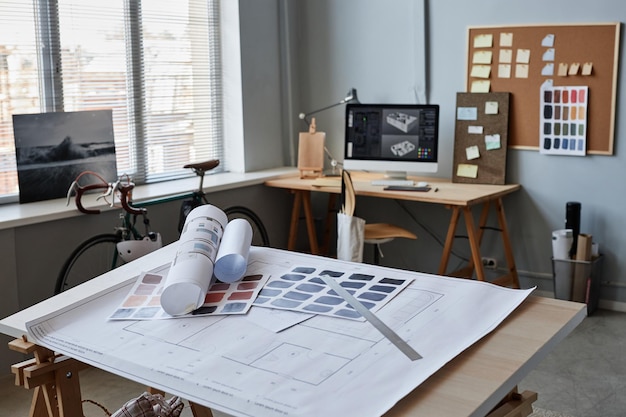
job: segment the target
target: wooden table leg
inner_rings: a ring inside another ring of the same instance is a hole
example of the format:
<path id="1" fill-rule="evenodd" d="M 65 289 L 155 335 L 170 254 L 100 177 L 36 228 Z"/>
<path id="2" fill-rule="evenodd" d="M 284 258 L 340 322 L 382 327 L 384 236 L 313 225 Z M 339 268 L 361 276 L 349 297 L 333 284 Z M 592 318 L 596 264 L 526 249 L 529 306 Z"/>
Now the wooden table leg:
<path id="1" fill-rule="evenodd" d="M 453 245 L 457 226 L 458 224 L 460 213 L 458 206 L 452 206 L 452 213 L 449 225 L 446 239 L 443 250 L 439 268 L 438 273 L 440 275 L 445 275 Z"/>
<path id="2" fill-rule="evenodd" d="M 510 240 L 504 209 L 501 198 L 496 199 L 496 207 L 498 220 L 502 236 L 505 256 L 508 268 L 508 274 L 506 277 L 512 284 L 513 288 L 520 288 L 520 284 Z"/>
<path id="3" fill-rule="evenodd" d="M 302 193 L 298 191 L 293 191 L 294 197 L 290 226 L 287 249 L 291 251 L 295 250 L 298 228 L 300 212 L 300 208 L 302 203 Z"/>
<path id="4" fill-rule="evenodd" d="M 316 232 L 311 201 L 311 193 L 308 191 L 302 191 L 303 194 L 302 199 L 302 203 L 304 208 L 307 231 L 309 239 L 310 249 L 311 254 L 315 255 L 319 255 L 319 249 Z"/>
<path id="5" fill-rule="evenodd" d="M 463 209 L 466 226 L 471 252 L 473 264 L 478 281 L 485 281 L 485 277 L 484 268 L 482 264 L 482 258 L 480 252 L 480 246 L 479 235 L 474 224 L 473 216 L 471 211 L 471 207 L 467 206 L 463 208 Z"/>

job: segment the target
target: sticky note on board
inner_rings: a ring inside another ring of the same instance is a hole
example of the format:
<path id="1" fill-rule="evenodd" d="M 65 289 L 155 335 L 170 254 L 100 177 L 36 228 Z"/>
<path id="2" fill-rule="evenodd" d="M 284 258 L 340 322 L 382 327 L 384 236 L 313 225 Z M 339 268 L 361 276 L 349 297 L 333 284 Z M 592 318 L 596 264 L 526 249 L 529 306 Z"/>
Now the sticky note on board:
<path id="1" fill-rule="evenodd" d="M 516 58 L 516 63 L 524 64 L 528 64 L 530 61 L 530 50 L 528 49 L 517 49 Z"/>
<path id="2" fill-rule="evenodd" d="M 511 47 L 513 43 L 513 34 L 511 33 L 501 33 L 500 36 L 499 46 L 502 47 Z"/>
<path id="3" fill-rule="evenodd" d="M 587 75 L 591 75 L 592 71 L 593 64 L 589 62 L 587 62 L 583 64 L 582 73 L 582 75 L 589 76 Z"/>
<path id="4" fill-rule="evenodd" d="M 560 76 L 567 76 L 568 71 L 568 67 L 569 67 L 567 63 L 560 63 L 558 67 L 558 70 L 557 75 Z"/>
<path id="5" fill-rule="evenodd" d="M 474 80 L 476 81 L 472 81 L 470 92 L 475 93 L 488 93 L 490 90 L 490 81 L 488 80 Z"/>
<path id="6" fill-rule="evenodd" d="M 498 77 L 501 78 L 510 78 L 511 76 L 511 65 L 509 64 L 499 64 L 498 69 Z"/>
<path id="7" fill-rule="evenodd" d="M 493 35 L 491 34 L 479 34 L 481 35 L 476 35 L 474 38 L 474 43 L 473 41 L 474 48 L 491 48 L 493 45 Z"/>
<path id="8" fill-rule="evenodd" d="M 483 132 L 483 126 L 477 126 L 471 125 L 469 126 L 468 127 L 468 134 L 482 134 Z"/>
<path id="9" fill-rule="evenodd" d="M 476 107 L 458 107 L 457 110 L 457 120 L 477 120 L 478 116 L 478 112 Z"/>
<path id="10" fill-rule="evenodd" d="M 580 67 L 580 64 L 578 63 L 573 63 L 569 66 L 568 75 L 577 75 Z"/>
<path id="11" fill-rule="evenodd" d="M 475 64 L 481 64 L 490 65 L 492 61 L 492 52 L 490 51 L 475 51 L 473 55 L 472 63 Z"/>
<path id="12" fill-rule="evenodd" d="M 489 65 L 473 65 L 472 68 L 470 75 L 475 78 L 483 78 L 488 79 L 490 76 L 491 66 Z"/>
<path id="13" fill-rule="evenodd" d="M 496 101 L 489 101 L 485 102 L 485 114 L 490 115 L 498 114 L 499 108 L 498 102 Z"/>
<path id="14" fill-rule="evenodd" d="M 490 135 L 486 135 L 485 138 L 485 142 L 486 150 L 493 150 L 500 149 L 501 147 L 501 139 L 499 134 L 494 134 Z"/>
<path id="15" fill-rule="evenodd" d="M 501 49 L 499 52 L 499 62 L 502 63 L 511 63 L 512 61 L 512 50 L 510 49 Z"/>
<path id="16" fill-rule="evenodd" d="M 548 48 L 544 53 L 542 56 L 542 60 L 545 61 L 554 61 L 555 53 L 555 49 L 553 48 Z"/>
<path id="17" fill-rule="evenodd" d="M 554 64 L 552 63 L 546 63 L 546 65 L 542 68 L 541 73 L 542 76 L 553 76 L 554 74 Z"/>
<path id="18" fill-rule="evenodd" d="M 546 47 L 552 47 L 554 46 L 554 42 L 555 36 L 554 34 L 548 34 L 542 39 L 541 46 Z"/>
<path id="19" fill-rule="evenodd" d="M 529 70 L 529 66 L 526 64 L 516 64 L 515 69 L 515 77 L 518 78 L 528 78 Z"/>
<path id="20" fill-rule="evenodd" d="M 457 167 L 457 176 L 461 177 L 472 178 L 477 178 L 478 169 L 478 165 L 470 164 L 459 164 Z"/>
<path id="21" fill-rule="evenodd" d="M 466 157 L 469 161 L 470 160 L 476 159 L 480 157 L 480 154 L 478 146 L 474 145 L 466 148 Z"/>

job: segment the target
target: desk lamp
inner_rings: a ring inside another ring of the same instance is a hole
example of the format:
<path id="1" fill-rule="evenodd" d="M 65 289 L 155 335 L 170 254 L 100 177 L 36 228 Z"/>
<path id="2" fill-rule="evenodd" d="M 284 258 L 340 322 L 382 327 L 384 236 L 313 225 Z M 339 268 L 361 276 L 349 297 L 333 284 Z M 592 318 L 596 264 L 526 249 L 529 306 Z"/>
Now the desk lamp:
<path id="1" fill-rule="evenodd" d="M 303 172 L 307 170 L 312 170 L 317 176 L 321 175 L 321 171 L 318 172 L 317 169 L 323 169 L 323 155 L 321 152 L 325 153 L 329 159 L 332 169 L 331 175 L 340 175 L 335 172 L 338 162 L 333 156 L 324 144 L 325 134 L 321 132 L 316 132 L 315 117 L 310 122 L 308 117 L 331 108 L 348 103 L 359 103 L 356 88 L 351 88 L 345 97 L 337 103 L 306 113 L 300 113 L 299 118 L 305 121 L 309 130 L 308 135 L 303 133 L 300 134 L 298 166 L 301 171 L 301 177 L 304 176 Z M 313 168 L 309 167 L 311 161 L 318 161 L 313 163 Z M 319 166 L 321 160 L 321 167 Z"/>

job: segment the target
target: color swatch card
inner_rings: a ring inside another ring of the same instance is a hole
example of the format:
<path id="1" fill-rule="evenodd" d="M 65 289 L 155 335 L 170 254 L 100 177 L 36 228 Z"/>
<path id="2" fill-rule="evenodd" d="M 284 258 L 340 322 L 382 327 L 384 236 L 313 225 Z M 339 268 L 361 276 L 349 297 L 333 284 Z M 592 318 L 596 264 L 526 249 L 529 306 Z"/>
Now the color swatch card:
<path id="1" fill-rule="evenodd" d="M 568 87 L 544 86 L 541 90 L 540 139 L 540 152 L 546 154 L 584 156 L 586 152 L 587 118 L 588 110 L 588 86 L 574 86 Z"/>
<path id="2" fill-rule="evenodd" d="M 377 311 L 398 294 L 411 283 L 413 279 L 406 279 L 390 278 L 383 275 L 370 274 L 363 271 L 357 272 L 339 268 L 328 269 L 310 266 L 296 266 L 282 273 L 273 274 L 254 302 L 255 306 L 304 312 L 351 319 L 362 320 L 362 316 L 340 296 L 323 282 L 320 276 L 328 276 L 334 279 L 353 296 L 372 312 Z"/>
<path id="3" fill-rule="evenodd" d="M 169 265 L 153 271 L 144 273 L 139 276 L 129 293 L 109 318 L 115 320 L 147 320 L 197 316 L 243 314 L 247 313 L 256 297 L 263 287 L 270 275 L 266 273 L 254 273 L 254 264 L 250 265 L 246 274 L 240 281 L 229 283 L 213 282 L 206 294 L 203 305 L 188 314 L 177 316 L 173 316 L 166 313 L 161 306 L 160 298 L 165 286 L 166 278 L 169 271 Z"/>

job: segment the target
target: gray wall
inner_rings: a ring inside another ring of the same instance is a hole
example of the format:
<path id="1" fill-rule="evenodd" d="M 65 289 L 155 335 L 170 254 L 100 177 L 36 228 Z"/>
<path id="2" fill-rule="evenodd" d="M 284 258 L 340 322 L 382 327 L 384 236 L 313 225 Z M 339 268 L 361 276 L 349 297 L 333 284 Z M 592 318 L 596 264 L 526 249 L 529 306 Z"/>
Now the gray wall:
<path id="1" fill-rule="evenodd" d="M 307 0 L 289 3 L 298 17 L 291 36 L 298 41 L 297 62 L 299 85 L 292 87 L 298 94 L 296 114 L 330 104 L 343 97 L 350 87 L 356 87 L 361 102 L 419 102 L 415 91 L 420 79 L 414 65 L 423 47 L 415 33 L 422 25 L 426 35 L 427 94 L 429 102 L 441 104 L 440 139 L 440 169 L 437 176 L 450 178 L 452 174 L 456 93 L 465 90 L 467 26 L 483 25 L 615 22 L 626 17 L 626 3 L 615 0 L 592 2 L 580 0 L 511 0 L 504 2 L 496 0 L 438 0 L 425 2 L 425 27 L 422 22 L 422 1 L 402 0 L 385 1 L 365 0 Z M 618 88 L 614 155 L 578 157 L 548 156 L 527 150 L 508 150 L 507 182 L 522 184 L 522 191 L 504 199 L 517 265 L 525 286 L 538 285 L 541 290 L 551 291 L 551 232 L 564 226 L 566 201 L 582 202 L 581 232 L 592 234 L 605 256 L 601 299 L 605 307 L 623 309 L 626 300 L 626 260 L 620 255 L 626 240 L 622 227 L 624 219 L 622 211 L 625 156 L 621 149 L 620 103 L 624 102 L 626 91 L 620 81 Z M 418 242 L 393 242 L 388 245 L 384 262 L 393 266 L 432 272 L 436 271 L 448 214 L 440 208 L 417 204 L 406 204 L 402 207 L 392 202 L 370 199 L 358 199 L 357 212 L 368 220 L 392 219 L 416 231 L 419 236 Z M 341 156 L 343 108 L 338 107 L 318 115 L 318 130 L 326 131 L 329 147 L 336 156 Z M 497 258 L 500 264 L 504 263 L 498 234 L 486 233 L 482 254 Z M 454 249 L 461 259 L 470 254 L 461 241 Z M 618 78 L 623 79 L 626 71 L 621 65 Z M 417 226 L 411 216 L 415 217 L 423 223 Z"/>

